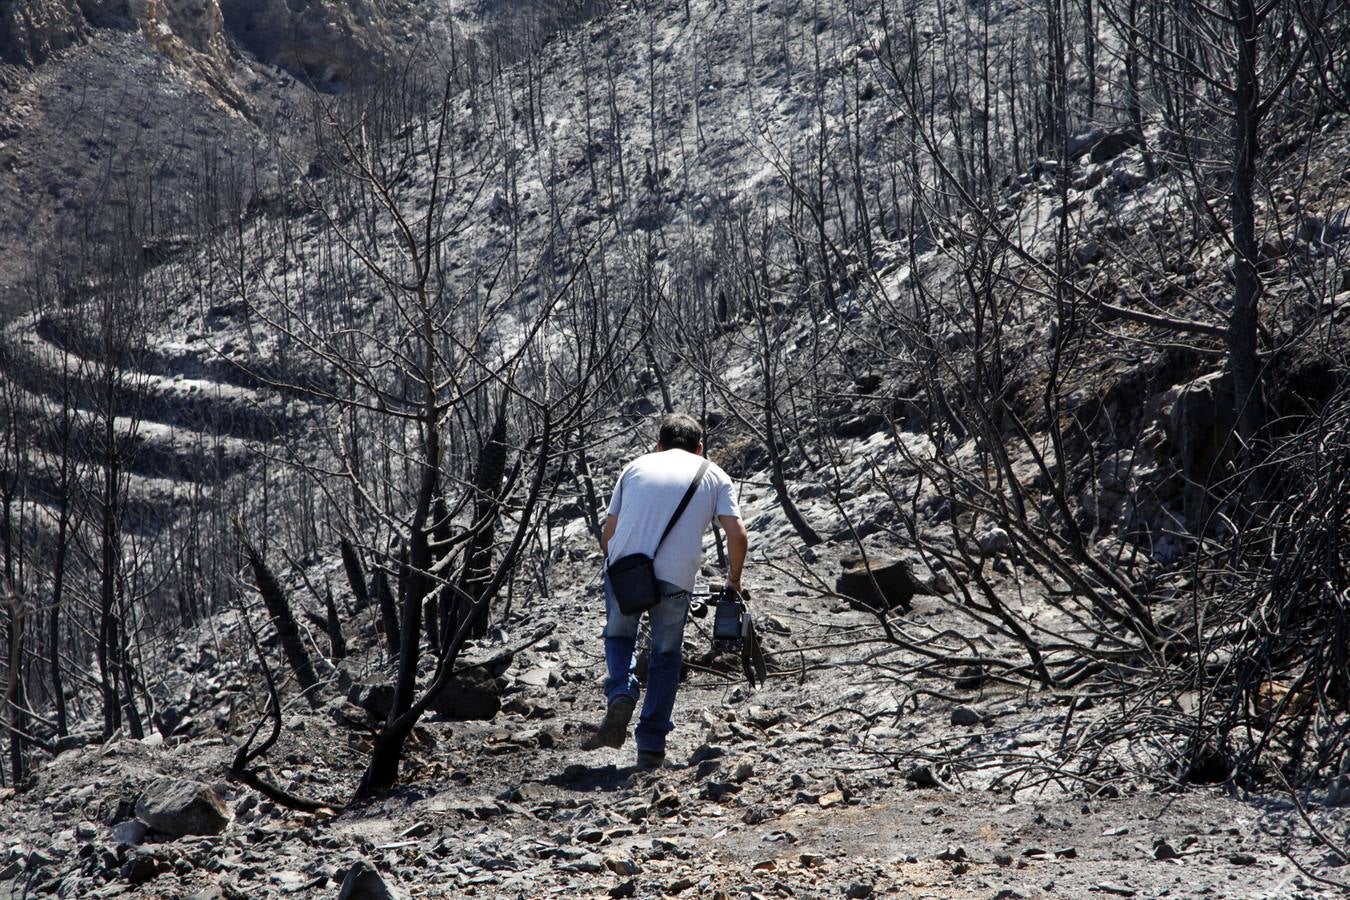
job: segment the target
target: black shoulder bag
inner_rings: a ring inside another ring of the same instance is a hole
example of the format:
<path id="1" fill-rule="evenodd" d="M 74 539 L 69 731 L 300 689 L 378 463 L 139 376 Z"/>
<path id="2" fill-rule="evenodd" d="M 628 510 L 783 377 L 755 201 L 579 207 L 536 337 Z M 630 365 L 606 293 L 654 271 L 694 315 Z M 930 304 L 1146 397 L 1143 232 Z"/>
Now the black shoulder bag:
<path id="1" fill-rule="evenodd" d="M 709 461 L 704 459 L 651 554 L 637 553 L 625 555 L 607 566 L 607 573 L 612 590 L 621 612 L 627 615 L 635 615 L 657 606 L 662 598 L 654 568 L 654 558 L 660 547 L 694 496 L 709 466 Z"/>

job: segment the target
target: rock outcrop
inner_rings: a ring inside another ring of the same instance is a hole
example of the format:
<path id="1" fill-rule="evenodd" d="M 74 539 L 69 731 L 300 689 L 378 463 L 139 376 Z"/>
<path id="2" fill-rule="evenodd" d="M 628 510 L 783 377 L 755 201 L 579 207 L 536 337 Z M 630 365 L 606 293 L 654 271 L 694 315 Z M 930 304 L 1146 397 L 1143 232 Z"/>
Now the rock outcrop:
<path id="1" fill-rule="evenodd" d="M 390 48 L 379 24 L 385 20 L 382 12 L 364 0 L 303 0 L 295 4 L 283 0 L 225 0 L 223 7 L 224 20 L 234 39 L 260 59 L 281 66 L 301 78 L 316 83 L 366 81 L 377 73 L 380 58 Z"/>
<path id="2" fill-rule="evenodd" d="M 29 67 L 42 63 L 54 54 L 82 40 L 86 31 L 86 21 L 77 0 L 7 0 L 0 3 L 0 62 Z"/>

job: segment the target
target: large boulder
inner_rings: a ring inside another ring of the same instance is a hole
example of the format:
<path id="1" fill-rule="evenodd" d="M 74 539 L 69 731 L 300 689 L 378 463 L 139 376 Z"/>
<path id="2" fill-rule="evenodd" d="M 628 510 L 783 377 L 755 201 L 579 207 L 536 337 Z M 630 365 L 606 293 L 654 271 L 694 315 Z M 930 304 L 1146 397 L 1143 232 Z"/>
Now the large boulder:
<path id="1" fill-rule="evenodd" d="M 174 779 L 160 779 L 149 786 L 137 802 L 135 811 L 138 818 L 153 830 L 176 837 L 187 835 L 212 835 L 221 833 L 229 823 L 230 816 L 222 800 L 211 786 L 197 781 Z"/>
<path id="2" fill-rule="evenodd" d="M 1101 163 L 1113 159 L 1133 147 L 1143 143 L 1143 137 L 1137 132 L 1131 129 L 1124 129 L 1116 131 L 1109 132 L 1093 144 L 1090 153 L 1090 158 L 1093 163 Z"/>
<path id="3" fill-rule="evenodd" d="M 1174 462 L 1185 478 L 1184 502 L 1187 526 L 1193 531 L 1201 527 L 1209 512 L 1211 488 L 1226 477 L 1228 466 L 1236 456 L 1234 397 L 1231 377 L 1225 372 L 1214 372 L 1175 388 L 1175 397 L 1166 418 L 1166 430 L 1174 455 Z"/>
<path id="4" fill-rule="evenodd" d="M 395 690 L 394 685 L 386 683 L 369 684 L 365 683 L 353 683 L 348 690 L 348 700 L 355 705 L 362 708 L 372 717 L 381 721 L 387 720 L 393 707 Z"/>
<path id="5" fill-rule="evenodd" d="M 501 695 L 506 682 L 484 667 L 475 667 L 457 674 L 435 700 L 432 707 L 437 713 L 454 720 L 492 720 L 501 709 Z"/>
<path id="6" fill-rule="evenodd" d="M 908 563 L 883 557 L 846 557 L 842 562 L 843 570 L 836 580 L 835 591 L 851 600 L 850 605 L 867 611 L 888 610 L 898 607 L 906 611 L 910 610 L 912 598 L 925 588 L 915 577 Z"/>
<path id="7" fill-rule="evenodd" d="M 338 900 L 399 900 L 400 895 L 390 888 L 380 875 L 370 864 L 363 860 L 358 860 L 348 870 L 339 890 Z"/>

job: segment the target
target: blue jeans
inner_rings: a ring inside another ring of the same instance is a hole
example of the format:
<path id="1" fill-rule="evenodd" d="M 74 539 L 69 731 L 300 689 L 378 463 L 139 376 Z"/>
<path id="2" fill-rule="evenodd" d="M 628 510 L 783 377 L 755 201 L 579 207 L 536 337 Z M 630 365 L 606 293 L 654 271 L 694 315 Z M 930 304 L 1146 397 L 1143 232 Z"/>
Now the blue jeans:
<path id="1" fill-rule="evenodd" d="M 646 694 L 634 734 L 637 750 L 664 753 L 667 734 L 674 729 L 672 714 L 682 666 L 682 639 L 690 602 L 689 593 L 667 582 L 659 582 L 664 599 L 647 613 L 651 635 L 651 647 L 646 684 Z M 642 614 L 628 615 L 621 613 L 606 576 L 604 583 L 606 606 L 606 624 L 603 633 L 608 676 L 605 685 L 607 703 L 625 695 L 636 701 L 640 695 L 639 683 L 633 672 L 636 654 L 636 641 Z"/>

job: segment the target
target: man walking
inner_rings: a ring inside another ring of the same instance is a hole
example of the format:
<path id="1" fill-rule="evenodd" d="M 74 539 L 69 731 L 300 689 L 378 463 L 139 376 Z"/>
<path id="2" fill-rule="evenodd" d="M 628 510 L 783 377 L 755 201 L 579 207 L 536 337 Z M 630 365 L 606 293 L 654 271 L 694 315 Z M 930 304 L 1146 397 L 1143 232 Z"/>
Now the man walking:
<path id="1" fill-rule="evenodd" d="M 609 564 L 630 554 L 652 555 L 661 601 L 648 611 L 651 645 L 643 710 L 634 731 L 638 768 L 656 769 L 664 762 L 666 735 L 673 729 L 672 714 L 680 676 L 683 632 L 701 559 L 703 534 L 715 515 L 726 534 L 729 558 L 728 588 L 739 591 L 748 538 L 728 475 L 702 458 L 702 427 L 691 416 L 675 414 L 662 417 L 655 451 L 638 457 L 623 470 L 614 489 L 600 542 Z M 605 580 L 606 614 L 604 645 L 608 676 L 605 685 L 607 712 L 596 733 L 583 744 L 585 749 L 623 746 L 640 691 L 633 672 L 635 648 L 641 614 L 627 615 L 621 611 L 607 576 Z M 671 521 L 702 467 L 702 473 L 686 507 Z"/>

